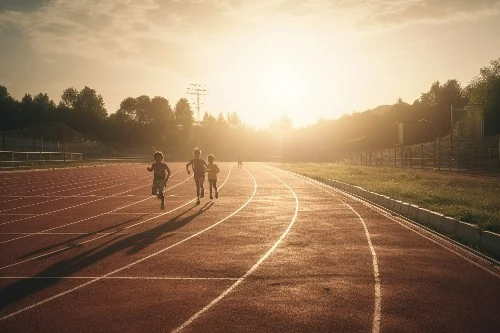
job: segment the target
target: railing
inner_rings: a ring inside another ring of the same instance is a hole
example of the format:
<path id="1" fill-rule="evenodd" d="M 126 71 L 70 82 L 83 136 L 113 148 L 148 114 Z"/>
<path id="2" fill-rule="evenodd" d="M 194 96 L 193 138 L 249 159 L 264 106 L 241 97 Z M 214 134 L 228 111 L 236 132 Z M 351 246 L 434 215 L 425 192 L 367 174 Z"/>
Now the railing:
<path id="1" fill-rule="evenodd" d="M 433 142 L 408 146 L 396 146 L 390 149 L 379 150 L 368 152 L 351 152 L 347 160 L 348 163 L 353 165 L 380 166 L 402 168 L 413 168 L 460 171 L 461 170 L 500 170 L 500 136 L 496 136 L 485 138 L 449 138 L 437 139 Z"/>
<path id="2" fill-rule="evenodd" d="M 43 167 L 55 165 L 62 165 L 67 164 L 82 163 L 83 159 L 82 153 L 68 152 L 30 152 L 8 151 L 0 151 L 0 169 L 23 168 Z"/>

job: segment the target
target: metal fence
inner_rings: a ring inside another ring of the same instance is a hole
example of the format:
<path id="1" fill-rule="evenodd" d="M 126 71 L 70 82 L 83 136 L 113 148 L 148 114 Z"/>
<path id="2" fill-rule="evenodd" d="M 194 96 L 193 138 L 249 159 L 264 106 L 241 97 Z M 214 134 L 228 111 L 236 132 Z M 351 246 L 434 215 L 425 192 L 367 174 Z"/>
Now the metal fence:
<path id="1" fill-rule="evenodd" d="M 359 151 L 350 153 L 346 162 L 353 165 L 378 166 L 406 168 L 414 168 L 457 171 L 464 170 L 500 170 L 500 136 L 496 136 L 485 138 L 447 138 L 437 139 L 433 142 L 426 143 L 408 146 L 398 145 L 393 148 L 366 152 Z"/>
<path id="2" fill-rule="evenodd" d="M 81 164 L 83 160 L 82 157 L 82 153 L 66 152 L 44 152 L 40 151 L 32 152 L 6 151 L 0 151 L 0 170 L 18 168 L 24 168 L 45 167 L 57 165 L 73 165 L 77 163 Z"/>

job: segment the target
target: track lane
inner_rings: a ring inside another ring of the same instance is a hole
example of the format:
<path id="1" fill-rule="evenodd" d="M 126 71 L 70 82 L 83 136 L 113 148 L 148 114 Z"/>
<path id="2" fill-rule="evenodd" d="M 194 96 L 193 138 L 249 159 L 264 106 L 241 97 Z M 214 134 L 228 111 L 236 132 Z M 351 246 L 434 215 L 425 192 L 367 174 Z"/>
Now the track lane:
<path id="1" fill-rule="evenodd" d="M 121 266 L 114 271 L 104 276 L 99 276 L 99 277 L 76 288 L 66 292 L 59 294 L 54 297 L 50 297 L 37 303 L 35 303 L 35 307 L 50 301 L 61 296 L 85 286 L 93 283 L 105 278 L 110 275 L 115 274 L 115 273 L 144 260 L 157 255 L 162 252 L 172 247 L 182 243 L 213 227 L 214 225 L 199 231 L 195 234 L 188 237 L 182 236 L 182 240 L 181 240 L 167 248 L 162 249 L 146 257 L 141 252 L 141 258 L 130 264 L 126 266 Z M 15 284 L 14 287 L 10 288 L 11 291 L 8 290 L 4 296 L 13 298 L 16 290 L 18 290 L 22 295 L 22 291 L 31 288 L 22 288 L 27 286 L 26 281 L 22 281 L 17 283 L 18 289 Z M 64 268 L 68 267 L 68 262 L 62 261 L 56 267 L 52 267 L 48 270 L 53 273 L 54 271 L 65 272 L 67 273 Z M 102 256 L 100 255 L 95 256 L 95 247 L 91 252 L 83 253 L 84 257 L 89 255 L 93 258 L 90 261 L 94 262 L 94 259 L 98 261 L 102 260 Z M 110 247 L 105 252 L 101 252 L 103 256 L 108 256 L 110 251 L 114 251 L 117 247 L 111 240 L 109 244 L 103 244 Z M 45 279 L 45 284 L 47 288 L 42 288 L 44 291 L 58 281 L 57 279 Z M 33 308 L 33 304 L 25 307 L 18 311 L 14 312 L 16 314 L 26 311 Z M 129 241 L 124 244 L 124 248 L 128 248 L 131 244 L 134 245 L 134 243 Z M 1 318 L 5 319 L 9 318 L 13 313 L 10 314 Z M 102 244 L 97 248 L 97 252 L 98 252 L 103 245 Z M 195 201 L 195 199 L 191 199 L 189 202 L 191 203 Z M 78 256 L 74 258 L 76 259 L 78 264 Z M 109 266 L 104 268 L 109 270 Z M 88 257 L 84 259 L 88 261 Z M 24 301 L 24 298 L 20 301 Z M 33 291 L 33 288 L 30 289 Z"/>
<path id="2" fill-rule="evenodd" d="M 64 330 L 69 327 L 74 331 L 171 331 L 216 299 L 220 299 L 183 328 L 183 332 L 217 331 L 221 332 L 290 331 L 332 332 L 337 331 L 373 332 L 376 303 L 374 267 L 367 234 L 375 251 L 380 275 L 381 304 L 380 332 L 447 331 L 482 332 L 496 331 L 497 314 L 492 312 L 498 305 L 498 278 L 388 217 L 367 204 L 331 188 L 273 168 L 263 167 L 282 179 L 298 197 L 299 207 L 296 220 L 289 233 L 260 266 L 228 292 L 224 292 L 242 278 L 282 232 L 293 216 L 293 199 L 290 191 L 271 176 L 259 170 L 260 166 L 248 163 L 248 167 L 257 180 L 258 188 L 253 199 L 238 213 L 214 227 L 209 227 L 249 193 L 242 176 L 243 170 L 237 170 L 218 201 L 209 207 L 202 205 L 166 220 L 156 219 L 140 225 L 140 239 L 132 233 L 115 234 L 116 238 L 106 237 L 92 245 L 83 245 L 79 253 L 56 258 L 61 264 L 46 272 L 64 272 L 65 264 L 72 263 L 76 269 L 69 269 L 66 276 L 34 275 L 40 284 L 48 287 L 37 289 L 36 297 L 25 297 L 17 302 L 16 308 L 30 306 L 34 301 L 75 288 L 67 297 L 59 297 L 1 323 L 10 330 L 28 329 L 29 321 L 43 322 L 40 327 L 53 331 Z M 153 256 L 107 276 L 102 273 L 125 262 L 158 252 L 207 227 L 206 231 Z M 179 193 L 172 200 L 188 198 L 193 184 L 185 188 L 186 194 Z M 147 209 L 147 205 L 131 209 L 123 214 L 139 213 Z M 0 278 L 0 286 L 9 286 L 12 280 Z M 75 287 L 96 279 L 100 282 L 79 288 Z"/>
<path id="3" fill-rule="evenodd" d="M 435 237 L 418 226 L 408 227 L 406 222 L 362 200 L 325 185 L 300 176 L 296 176 L 304 181 L 325 191 L 347 203 L 363 217 L 370 232 L 377 254 L 380 272 L 382 302 L 380 331 L 385 332 L 457 331 L 466 332 L 491 332 L 498 331 L 500 314 L 496 309 L 500 308 L 500 278 L 496 272 L 476 263 L 484 261 L 478 256 L 475 261 L 470 259 L 476 256 L 471 252 L 464 256 L 448 245 L 446 240 Z"/>
<path id="4" fill-rule="evenodd" d="M 281 179 L 298 197 L 298 216 L 290 231 L 273 253 L 234 290 L 215 306 L 184 328 L 183 332 L 217 331 L 222 332 L 334 332 L 338 331 L 361 332 L 375 332 L 377 328 L 373 323 L 374 303 L 374 283 L 372 259 L 363 226 L 351 209 L 332 196 L 319 194 L 317 189 L 275 169 L 266 168 Z M 267 222 L 272 223 L 279 215 L 294 208 L 296 203 L 281 199 L 282 205 L 275 215 L 267 216 Z M 276 187 L 267 192 L 268 198 L 279 200 L 276 196 Z M 289 223 L 292 216 L 288 215 Z"/>

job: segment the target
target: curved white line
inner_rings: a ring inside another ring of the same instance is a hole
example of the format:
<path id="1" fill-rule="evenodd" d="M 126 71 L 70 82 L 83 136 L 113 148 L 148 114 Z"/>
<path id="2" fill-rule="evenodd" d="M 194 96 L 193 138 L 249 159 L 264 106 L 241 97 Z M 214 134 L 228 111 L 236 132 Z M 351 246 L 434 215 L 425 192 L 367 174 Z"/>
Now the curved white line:
<path id="1" fill-rule="evenodd" d="M 147 200 L 149 200 L 153 197 L 149 196 L 144 199 L 122 206 L 116 208 L 110 211 L 91 216 L 86 218 L 71 222 L 66 224 L 36 232 L 27 234 L 0 242 L 0 244 L 6 243 L 44 233 L 48 231 L 52 231 L 72 225 L 77 224 L 81 222 L 86 221 L 115 212 L 122 209 L 127 208 L 134 205 Z M 114 197 L 124 193 L 126 193 L 149 185 L 142 185 L 107 197 L 94 200 L 81 204 L 64 208 L 59 210 L 53 211 L 47 213 L 39 214 L 29 217 L 12 221 L 7 223 L 10 223 L 46 215 L 49 215 L 55 212 L 60 211 L 95 202 L 103 200 L 107 198 Z M 185 180 L 173 186 L 169 187 L 166 191 L 169 191 L 174 188 L 180 185 L 191 178 L 186 178 Z M 1 269 L 5 267 L 0 267 Z"/>
<path id="2" fill-rule="evenodd" d="M 360 198 L 335 188 L 332 190 L 337 191 L 350 198 L 360 203 L 388 219 L 424 238 L 459 257 L 473 265 L 494 276 L 500 279 L 500 274 L 496 271 L 480 263 L 479 261 L 484 262 L 482 258 L 476 255 L 472 252 L 466 252 L 477 259 L 477 261 L 474 260 L 453 249 L 454 245 L 453 242 L 445 238 L 438 237 L 436 240 L 427 235 L 433 235 L 433 233 L 429 231 L 424 227 L 405 220 L 392 215 L 386 209 L 378 207 Z"/>
<path id="3" fill-rule="evenodd" d="M 344 201 L 337 195 L 297 174 L 279 169 L 293 176 L 297 177 L 303 181 L 312 185 L 337 198 L 341 202 L 354 212 L 358 217 L 364 229 L 370 251 L 372 258 L 373 269 L 374 283 L 374 308 L 372 326 L 372 333 L 380 333 L 381 313 L 381 282 L 377 256 L 366 224 L 364 220 L 358 212 L 351 206 Z"/>
<path id="4" fill-rule="evenodd" d="M 282 180 L 278 177 L 268 172 L 268 173 L 279 180 L 291 191 L 295 198 L 296 206 L 294 215 L 292 219 L 287 228 L 280 237 L 268 251 L 240 278 L 211 302 L 192 316 L 181 325 L 172 331 L 174 333 L 180 332 L 194 321 L 201 315 L 212 307 L 216 304 L 226 296 L 240 284 L 261 265 L 262 262 L 267 259 L 270 255 L 283 240 L 287 235 L 291 229 L 297 217 L 299 204 L 298 202 L 298 198 L 293 190 Z M 255 183 L 255 178 L 249 173 L 251 175 Z M 249 172 L 244 168 L 247 173 Z M 257 187 L 255 184 L 255 189 Z"/>
<path id="5" fill-rule="evenodd" d="M 173 212 L 195 201 L 195 199 L 192 199 L 177 207 L 163 213 L 153 215 L 154 216 L 137 223 L 119 229 L 113 232 L 105 233 L 98 233 L 99 236 L 68 246 L 49 252 L 44 253 L 37 256 L 33 257 L 7 265 L 0 267 L 0 270 L 10 267 L 15 266 L 38 259 L 61 252 L 76 246 L 80 246 L 108 236 L 119 234 L 123 231 L 160 217 Z M 74 224 L 75 224 L 111 213 L 129 207 L 146 200 L 150 200 L 150 197 L 124 206 L 121 206 L 108 212 L 106 212 L 67 224 L 60 226 L 44 230 L 37 233 L 32 233 L 9 240 L 15 240 L 35 235 L 46 234 L 46 232 L 54 230 Z M 168 188 L 167 191 L 179 186 L 192 178 L 191 176 L 177 184 Z M 231 167 L 224 182 L 219 186 L 219 190 L 222 188 L 229 178 L 231 171 Z M 2 241 L 1 244 L 9 241 Z"/>
<path id="6" fill-rule="evenodd" d="M 339 200 L 353 211 L 359 218 L 363 226 L 372 257 L 373 269 L 374 278 L 375 284 L 374 288 L 375 296 L 374 312 L 373 316 L 372 329 L 372 333 L 380 333 L 381 311 L 381 284 L 378 263 L 377 256 L 373 245 L 371 239 L 368 229 L 364 220 L 358 212 L 351 206 L 339 198 Z"/>
<path id="7" fill-rule="evenodd" d="M 225 221 L 236 214 L 249 204 L 250 201 L 254 198 L 257 188 L 255 181 L 254 183 L 254 190 L 250 198 L 245 203 L 232 213 L 227 216 L 223 219 L 202 230 L 171 245 L 158 251 L 115 270 L 92 280 L 60 293 L 28 306 L 11 313 L 9 313 L 0 318 L 0 321 L 10 318 L 49 302 L 53 300 L 99 281 L 105 279 L 114 274 L 131 267 L 139 263 L 151 258 L 187 241 L 198 236 L 203 233 L 211 229 Z M 228 176 L 228 178 L 231 171 L 231 166 Z M 194 199 L 189 202 L 192 202 L 197 199 Z"/>

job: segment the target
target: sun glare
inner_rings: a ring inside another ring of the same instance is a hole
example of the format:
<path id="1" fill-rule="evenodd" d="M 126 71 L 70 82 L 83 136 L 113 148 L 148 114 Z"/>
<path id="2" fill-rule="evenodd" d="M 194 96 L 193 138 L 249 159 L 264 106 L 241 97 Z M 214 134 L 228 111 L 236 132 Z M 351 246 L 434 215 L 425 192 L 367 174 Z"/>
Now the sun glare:
<path id="1" fill-rule="evenodd" d="M 232 39 L 225 51 L 218 54 L 217 74 L 213 76 L 214 82 L 210 85 L 219 87 L 219 94 L 227 104 L 235 105 L 234 111 L 242 110 L 241 115 L 242 119 L 252 125 L 265 127 L 284 116 L 291 117 L 294 126 L 303 126 L 314 121 L 318 117 L 318 113 L 345 105 L 345 100 L 353 93 L 346 90 L 349 83 L 358 80 L 350 65 L 353 55 L 338 43 L 325 44 L 315 35 L 309 35 L 296 29 L 292 32 L 278 32 L 254 31 L 245 36 Z"/>
<path id="2" fill-rule="evenodd" d="M 259 93 L 264 103 L 274 106 L 280 109 L 285 108 L 292 108 L 301 102 L 304 91 L 302 79 L 301 79 L 296 71 L 291 67 L 287 67 L 283 65 L 277 65 L 262 72 L 262 81 L 259 88 L 260 92 Z"/>

